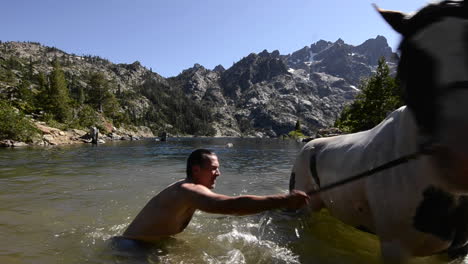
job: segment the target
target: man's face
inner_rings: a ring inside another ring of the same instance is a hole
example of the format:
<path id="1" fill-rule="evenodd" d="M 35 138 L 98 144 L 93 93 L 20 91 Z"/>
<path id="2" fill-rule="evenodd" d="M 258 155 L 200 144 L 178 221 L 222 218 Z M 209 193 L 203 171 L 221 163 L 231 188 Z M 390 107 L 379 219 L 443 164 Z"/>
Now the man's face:
<path id="1" fill-rule="evenodd" d="M 218 159 L 216 155 L 206 155 L 207 158 L 202 166 L 194 166 L 193 177 L 194 178 L 196 182 L 195 183 L 203 185 L 209 189 L 213 189 L 215 186 L 215 182 L 216 178 L 220 175 Z"/>

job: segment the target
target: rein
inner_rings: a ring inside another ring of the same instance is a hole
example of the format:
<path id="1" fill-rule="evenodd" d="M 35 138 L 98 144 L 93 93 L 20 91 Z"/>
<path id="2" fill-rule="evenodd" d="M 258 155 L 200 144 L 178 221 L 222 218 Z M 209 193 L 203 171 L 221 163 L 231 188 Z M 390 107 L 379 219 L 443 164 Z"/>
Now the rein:
<path id="1" fill-rule="evenodd" d="M 382 171 L 389 169 L 418 158 L 423 155 L 431 155 L 433 152 L 433 143 L 429 142 L 421 145 L 418 151 L 411 154 L 405 155 L 399 158 L 390 161 L 374 168 L 368 170 L 347 178 L 335 182 L 330 184 L 325 185 L 316 190 L 311 191 L 306 193 L 309 196 L 327 191 L 328 190 L 353 182 L 358 180 L 375 174 Z"/>
<path id="2" fill-rule="evenodd" d="M 316 190 L 311 191 L 306 194 L 310 195 L 321 193 L 326 191 L 358 180 L 375 174 L 382 171 L 389 169 L 418 158 L 423 155 L 429 155 L 433 154 L 434 150 L 433 148 L 434 144 L 434 140 L 430 140 L 422 144 L 421 143 L 419 150 L 415 152 L 390 161 L 374 168 L 368 170 L 355 175 L 333 183 L 325 185 Z M 449 84 L 446 88 L 439 96 L 445 96 L 454 91 L 463 90 L 468 88 L 468 81 L 460 81 Z"/>

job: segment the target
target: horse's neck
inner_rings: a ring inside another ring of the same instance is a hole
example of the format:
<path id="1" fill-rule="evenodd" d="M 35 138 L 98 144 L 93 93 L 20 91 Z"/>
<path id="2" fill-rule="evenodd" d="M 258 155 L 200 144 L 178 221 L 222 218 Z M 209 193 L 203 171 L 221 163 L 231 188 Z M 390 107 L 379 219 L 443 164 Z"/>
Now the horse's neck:
<path id="1" fill-rule="evenodd" d="M 391 156 L 387 158 L 397 158 L 397 156 L 401 156 L 416 152 L 419 148 L 419 143 L 420 145 L 422 137 L 420 134 L 413 114 L 408 107 L 404 106 L 392 112 L 381 124 L 369 131 L 373 135 L 372 140 L 381 148 L 383 147 L 387 149 L 386 153 Z"/>
<path id="2" fill-rule="evenodd" d="M 415 117 L 412 111 L 407 107 L 405 107 L 402 112 L 401 117 L 399 131 L 401 133 L 401 137 L 396 138 L 397 144 L 402 151 L 409 153 L 413 153 L 419 151 L 420 145 L 423 141 L 422 137 L 423 138 L 417 125 Z"/>

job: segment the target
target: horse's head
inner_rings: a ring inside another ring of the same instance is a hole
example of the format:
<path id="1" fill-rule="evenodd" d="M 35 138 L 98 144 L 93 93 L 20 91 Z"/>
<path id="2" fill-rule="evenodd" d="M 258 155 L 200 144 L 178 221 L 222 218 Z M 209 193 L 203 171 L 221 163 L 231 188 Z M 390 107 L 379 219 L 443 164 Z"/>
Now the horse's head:
<path id="1" fill-rule="evenodd" d="M 406 99 L 406 103 L 413 113 L 420 130 L 421 134 L 435 141 L 439 147 L 438 160 L 443 161 L 440 168 L 449 168 L 458 167 L 457 174 L 461 172 L 466 175 L 464 182 L 455 179 L 455 184 L 462 184 L 464 189 L 468 188 L 468 168 L 462 169 L 462 165 L 466 167 L 468 163 L 468 0 L 463 1 L 445 1 L 428 5 L 413 15 L 409 16 L 399 12 L 377 9 L 386 21 L 403 37 L 400 46 L 401 57 L 398 69 L 398 74 Z"/>

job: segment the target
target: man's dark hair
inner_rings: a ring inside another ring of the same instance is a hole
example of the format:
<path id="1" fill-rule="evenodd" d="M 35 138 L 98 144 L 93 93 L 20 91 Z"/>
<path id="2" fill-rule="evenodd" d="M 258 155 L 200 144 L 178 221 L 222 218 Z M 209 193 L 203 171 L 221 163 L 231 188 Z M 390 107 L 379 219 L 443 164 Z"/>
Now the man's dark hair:
<path id="1" fill-rule="evenodd" d="M 186 170 L 187 178 L 191 178 L 192 176 L 192 167 L 195 165 L 202 166 L 204 165 L 205 161 L 209 159 L 207 156 L 215 155 L 216 154 L 212 151 L 205 149 L 197 149 L 190 154 L 187 160 L 187 166 Z"/>

